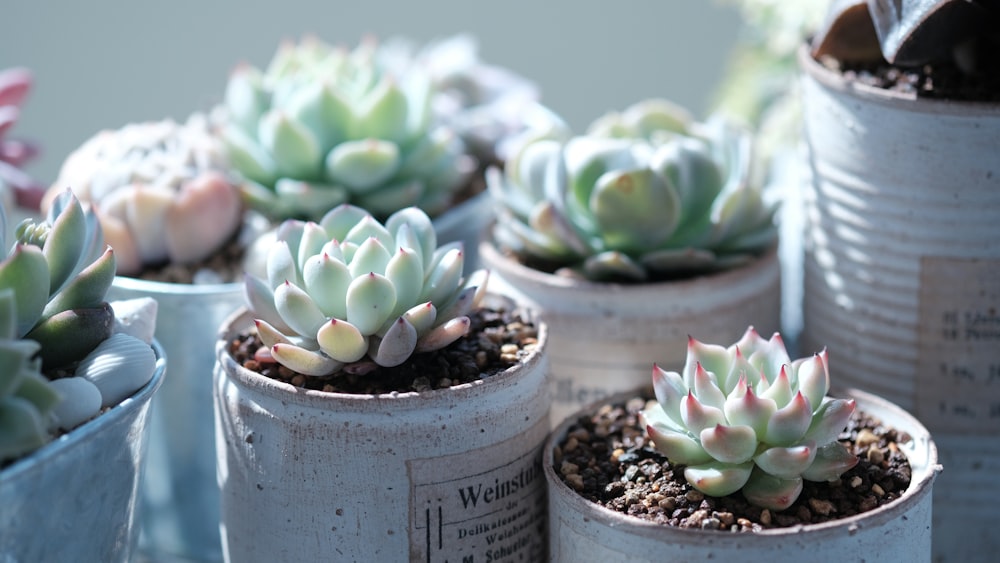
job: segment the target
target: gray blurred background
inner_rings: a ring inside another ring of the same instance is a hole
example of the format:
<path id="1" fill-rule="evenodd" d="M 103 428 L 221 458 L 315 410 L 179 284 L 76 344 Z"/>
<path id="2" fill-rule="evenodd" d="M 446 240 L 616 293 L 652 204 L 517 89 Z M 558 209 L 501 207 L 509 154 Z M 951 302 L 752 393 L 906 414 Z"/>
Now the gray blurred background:
<path id="1" fill-rule="evenodd" d="M 207 0 L 53 2 L 7 0 L 0 18 L 0 68 L 25 65 L 35 72 L 36 84 L 12 136 L 40 141 L 45 153 L 27 170 L 45 184 L 54 180 L 64 156 L 100 129 L 117 128 L 129 122 L 173 118 L 182 119 L 195 110 L 206 110 L 220 100 L 229 71 L 240 61 L 266 66 L 280 41 L 312 33 L 328 42 L 354 46 L 363 35 L 403 35 L 419 42 L 467 31 L 479 38 L 481 59 L 516 71 L 540 85 L 544 102 L 579 130 L 603 112 L 624 107 L 645 97 L 667 97 L 703 116 L 734 42 L 739 21 L 736 9 L 708 1 L 623 0 L 619 2 L 508 0 L 493 3 L 453 0 L 335 2 L 330 0 L 304 0 L 223 2 Z"/>

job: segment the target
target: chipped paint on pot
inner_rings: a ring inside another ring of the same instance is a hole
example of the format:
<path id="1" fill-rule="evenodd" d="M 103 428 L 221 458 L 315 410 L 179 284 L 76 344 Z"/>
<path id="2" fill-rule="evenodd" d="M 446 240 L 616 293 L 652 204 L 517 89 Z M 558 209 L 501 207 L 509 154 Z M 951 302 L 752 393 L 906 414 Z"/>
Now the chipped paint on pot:
<path id="1" fill-rule="evenodd" d="M 72 561 L 127 562 L 133 560 L 139 531 L 136 519 L 137 492 L 147 444 L 147 418 L 151 399 L 164 378 L 166 359 L 158 342 L 154 341 L 153 346 L 157 357 L 156 368 L 150 381 L 122 402 L 0 471 L 0 561 L 13 563 Z"/>
<path id="2" fill-rule="evenodd" d="M 142 531 L 140 551 L 152 558 L 177 557 L 201 561 L 221 561 L 222 555 L 218 529 L 220 516 L 213 425 L 212 386 L 209 374 L 215 362 L 214 349 L 219 327 L 226 318 L 243 305 L 243 285 L 239 283 L 198 285 L 157 282 L 117 276 L 109 292 L 109 300 L 151 296 L 159 302 L 155 335 L 170 360 L 169 374 L 153 400 L 149 424 L 149 451 L 141 485 L 139 520 Z"/>
<path id="3" fill-rule="evenodd" d="M 817 64 L 804 49 L 800 53 L 805 129 L 814 181 L 806 192 L 804 319 L 803 347 L 825 344 L 843 372 L 841 381 L 885 397 L 912 411 L 933 431 L 947 469 L 936 485 L 934 559 L 966 561 L 1000 550 L 1000 536 L 994 532 L 1000 484 L 1000 395 L 1000 243 L 1000 104 L 918 99 L 850 82 Z"/>
<path id="4" fill-rule="evenodd" d="M 837 395 L 856 399 L 858 409 L 881 419 L 884 423 L 909 434 L 914 440 L 902 447 L 912 467 L 912 482 L 898 500 L 865 513 L 825 523 L 751 533 L 737 533 L 670 527 L 631 517 L 589 501 L 565 484 L 553 468 L 553 447 L 564 440 L 573 420 L 567 420 L 557 427 L 545 445 L 543 467 L 549 492 L 550 557 L 555 562 L 591 561 L 627 561 L 636 563 L 668 561 L 765 561 L 772 563 L 811 561 L 870 561 L 875 554 L 890 554 L 893 560 L 913 562 L 930 561 L 930 539 L 933 484 L 939 469 L 935 444 L 927 430 L 912 416 L 894 404 L 864 392 L 849 390 Z M 587 407 L 581 413 L 591 413 L 608 401 L 625 401 L 639 394 L 637 389 Z"/>
<path id="5" fill-rule="evenodd" d="M 539 347 L 522 363 L 488 379 L 431 392 L 358 395 L 303 390 L 260 375 L 237 364 L 227 349 L 231 339 L 251 326 L 251 316 L 243 310 L 225 323 L 218 341 L 214 381 L 219 478 L 222 495 L 222 539 L 226 561 L 368 561 L 408 559 L 418 561 L 486 561 L 502 553 L 517 553 L 530 561 L 545 558 L 545 488 L 540 466 L 542 444 L 547 436 L 549 399 L 545 380 L 547 346 L 546 325 L 539 325 Z"/>
<path id="6" fill-rule="evenodd" d="M 582 281 L 540 272 L 503 255 L 491 241 L 485 239 L 479 248 L 483 267 L 490 269 L 492 286 L 537 310 L 550 328 L 551 389 L 553 400 L 551 416 L 553 425 L 590 402 L 647 383 L 652 363 L 659 362 L 664 368 L 680 370 L 685 360 L 687 335 L 711 342 L 737 341 L 750 324 L 762 334 L 771 334 L 780 328 L 780 267 L 775 248 L 746 266 L 707 276 L 681 281 L 630 285 Z"/>

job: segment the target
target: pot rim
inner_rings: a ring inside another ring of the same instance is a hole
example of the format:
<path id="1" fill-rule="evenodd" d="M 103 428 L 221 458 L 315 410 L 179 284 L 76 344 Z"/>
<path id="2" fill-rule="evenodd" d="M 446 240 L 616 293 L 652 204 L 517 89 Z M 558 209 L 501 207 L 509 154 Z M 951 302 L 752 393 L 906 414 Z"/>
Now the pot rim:
<path id="1" fill-rule="evenodd" d="M 646 293 L 661 300 L 667 290 L 688 291 L 695 287 L 702 288 L 708 283 L 729 288 L 735 279 L 763 275 L 778 262 L 778 245 L 777 241 L 748 263 L 737 267 L 684 279 L 631 284 L 615 282 L 601 282 L 560 276 L 528 267 L 501 252 L 489 234 L 495 222 L 491 222 L 485 229 L 478 248 L 484 264 L 496 264 L 496 269 L 501 276 L 507 279 L 522 279 L 533 283 L 562 291 L 591 292 L 628 292 L 638 294 Z"/>
<path id="2" fill-rule="evenodd" d="M 826 68 L 811 55 L 809 43 L 805 42 L 798 47 L 797 57 L 799 68 L 808 76 L 824 87 L 839 93 L 900 110 L 925 113 L 934 113 L 964 117 L 1000 117 L 1000 102 L 955 100 L 936 98 L 920 98 L 914 93 L 909 94 L 868 85 L 845 79 L 842 74 Z"/>
<path id="3" fill-rule="evenodd" d="M 164 350 L 155 338 L 152 343 L 156 359 L 153 375 L 149 382 L 121 402 L 21 458 L 0 472 L 0 478 L 11 479 L 32 471 L 35 467 L 60 455 L 75 443 L 81 442 L 102 431 L 150 400 L 163 381 L 166 369 L 167 361 Z"/>
<path id="4" fill-rule="evenodd" d="M 151 294 L 160 294 L 201 295 L 229 293 L 236 291 L 242 291 L 244 285 L 243 282 L 233 282 L 210 284 L 190 284 L 149 280 L 119 275 L 116 275 L 112 284 L 126 290 L 139 291 Z"/>
<path id="5" fill-rule="evenodd" d="M 933 481 L 942 468 L 938 461 L 937 447 L 926 427 L 909 412 L 881 397 L 854 388 L 834 389 L 835 396 L 855 398 L 859 409 L 882 419 L 891 417 L 900 422 L 892 426 L 909 434 L 915 448 L 927 448 L 926 464 L 913 468 L 911 483 L 897 500 L 867 512 L 822 523 L 770 529 L 746 533 L 731 533 L 724 531 L 681 528 L 654 523 L 629 516 L 589 501 L 568 486 L 556 473 L 553 464 L 553 450 L 556 443 L 563 440 L 569 428 L 581 413 L 592 412 L 604 404 L 633 398 L 647 386 L 609 396 L 590 404 L 564 420 L 552 431 L 543 448 L 543 469 L 551 494 L 563 497 L 579 517 L 597 522 L 604 526 L 622 528 L 627 527 L 631 533 L 666 542 L 684 543 L 692 541 L 749 544 L 756 542 L 772 542 L 777 538 L 807 533 L 817 536 L 836 533 L 844 528 L 851 530 L 879 526 L 898 518 L 925 496 L 931 494 Z"/>
<path id="6" fill-rule="evenodd" d="M 216 343 L 216 369 L 222 372 L 222 376 L 240 386 L 283 401 L 289 401 L 313 407 L 326 408 L 335 403 L 338 410 L 364 412 L 381 406 L 387 409 L 420 409 L 430 402 L 446 401 L 450 402 L 483 400 L 500 389 L 514 385 L 527 375 L 539 369 L 545 369 L 544 363 L 547 359 L 548 337 L 547 325 L 537 317 L 533 319 L 538 332 L 536 348 L 519 363 L 487 378 L 446 388 L 423 392 L 395 392 L 383 394 L 356 394 L 302 389 L 267 377 L 239 365 L 228 351 L 228 344 L 231 338 L 246 328 L 251 318 L 251 313 L 245 306 L 229 316 L 221 327 Z M 486 296 L 503 299 L 508 299 L 495 293 Z"/>

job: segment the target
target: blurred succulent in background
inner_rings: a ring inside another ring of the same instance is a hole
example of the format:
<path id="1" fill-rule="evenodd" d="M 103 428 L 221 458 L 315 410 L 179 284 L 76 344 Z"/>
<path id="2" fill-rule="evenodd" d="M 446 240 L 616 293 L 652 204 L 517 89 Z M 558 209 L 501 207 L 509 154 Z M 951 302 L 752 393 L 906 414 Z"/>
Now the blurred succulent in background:
<path id="1" fill-rule="evenodd" d="M 648 100 L 595 121 L 589 134 L 564 140 L 546 137 L 524 145 L 503 173 L 491 169 L 486 180 L 499 214 L 493 233 L 496 244 L 545 269 L 569 268 L 578 275 L 594 280 L 637 281 L 668 279 L 732 267 L 746 262 L 772 245 L 776 238 L 773 206 L 765 205 L 758 187 L 750 183 L 750 143 L 747 134 L 719 120 L 697 124 L 685 111 L 664 100 Z"/>
<path id="2" fill-rule="evenodd" d="M 184 125 L 168 120 L 127 125 L 121 129 L 102 131 L 84 143 L 64 162 L 58 179 L 46 195 L 44 209 L 68 187 L 83 201 L 91 204 L 100 219 L 104 235 L 115 250 L 120 275 L 134 275 L 151 266 L 194 263 L 218 251 L 237 234 L 244 218 L 241 188 L 231 175 L 222 143 L 209 130 L 205 117 L 195 114 Z"/>
<path id="3" fill-rule="evenodd" d="M 403 38 L 390 38 L 379 51 L 380 58 L 388 67 L 402 73 L 411 66 L 420 66 L 426 70 L 435 86 L 436 94 L 432 100 L 431 109 L 437 121 L 448 125 L 458 133 L 481 164 L 505 162 L 511 155 L 521 137 L 531 131 L 568 128 L 560 118 L 539 103 L 541 95 L 536 84 L 506 68 L 486 63 L 480 57 L 476 38 L 468 34 L 461 34 L 429 42 L 421 47 Z"/>
<path id="4" fill-rule="evenodd" d="M 447 208 L 475 165 L 465 153 L 462 141 L 449 127 L 435 123 L 431 109 L 436 88 L 425 70 L 415 65 L 397 73 L 380 62 L 375 42 L 364 42 L 352 51 L 333 48 L 312 37 L 296 44 L 284 44 L 264 72 L 246 64 L 235 69 L 228 82 L 222 115 L 224 137 L 234 166 L 250 181 L 246 196 L 250 204 L 273 219 L 298 218 L 315 220 L 340 203 L 351 203 L 365 208 L 381 219 L 406 206 L 418 206 L 433 216 Z"/>
<path id="5" fill-rule="evenodd" d="M 401 364 L 414 353 L 440 349 L 466 334 L 469 328 L 468 312 L 475 309 L 485 294 L 485 272 L 472 273 L 467 283 L 462 274 L 464 263 L 461 243 L 450 243 L 437 248 L 436 235 L 430 219 L 420 208 L 404 208 L 391 215 L 382 225 L 362 208 L 343 204 L 328 212 L 318 223 L 288 220 L 279 227 L 278 237 L 267 255 L 267 280 L 248 275 L 245 288 L 250 309 L 256 317 L 258 334 L 265 347 L 258 352 L 258 359 L 272 360 L 304 375 L 319 376 L 344 371 L 362 373 L 376 366 L 392 367 Z"/>
<path id="6" fill-rule="evenodd" d="M 739 341 L 728 348 L 689 339 L 687 358 L 682 373 L 668 372 L 654 365 L 653 382 L 657 403 L 642 412 L 655 447 L 673 463 L 685 465 L 684 477 L 694 488 L 713 496 L 725 496 L 740 490 L 750 503 L 780 511 L 793 504 L 801 492 L 803 479 L 818 481 L 835 480 L 859 460 L 837 441 L 855 409 L 855 401 L 826 398 L 830 383 L 827 351 L 791 362 L 779 333 L 765 341 L 751 326 Z"/>
<path id="7" fill-rule="evenodd" d="M 0 461 L 13 459 L 49 441 L 52 426 L 69 429 L 97 414 L 102 406 L 113 406 L 151 379 L 155 365 L 154 353 L 147 343 L 127 334 L 112 334 L 116 314 L 104 297 L 115 276 L 115 257 L 110 247 L 105 245 L 98 219 L 67 190 L 54 199 L 45 222 L 25 221 L 17 229 L 17 239 L 8 256 L 0 263 L 0 386 Z M 76 376 L 49 381 L 45 374 L 71 369 Z M 5 210 L 0 206 L 0 223 L 5 223 Z M 6 246 L 5 236 L 0 235 L 0 246 Z"/>
<path id="8" fill-rule="evenodd" d="M 28 209 L 37 210 L 44 187 L 20 169 L 37 154 L 38 150 L 34 144 L 21 140 L 13 139 L 6 136 L 7 131 L 12 128 L 20 116 L 20 108 L 33 83 L 32 73 L 25 68 L 11 68 L 0 71 L 0 190 L 6 199 L 4 202 L 8 207 L 15 203 Z"/>

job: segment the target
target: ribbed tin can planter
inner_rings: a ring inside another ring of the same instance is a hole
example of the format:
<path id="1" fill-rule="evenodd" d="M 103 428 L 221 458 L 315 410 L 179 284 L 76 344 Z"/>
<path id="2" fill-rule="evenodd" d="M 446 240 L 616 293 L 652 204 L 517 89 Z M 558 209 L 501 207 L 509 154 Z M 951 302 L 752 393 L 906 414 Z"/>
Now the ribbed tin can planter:
<path id="1" fill-rule="evenodd" d="M 935 509 L 934 553 L 937 559 L 965 561 L 1000 550 L 1000 534 L 995 533 L 1000 488 L 1000 370 L 1000 146 L 1000 104 L 991 104 L 908 99 L 882 90 L 853 84 L 820 66 L 802 51 L 804 117 L 814 181 L 807 194 L 803 346 L 808 350 L 823 342 L 843 372 L 841 381 L 886 397 L 915 413 L 934 433 L 946 470 L 936 488 L 942 501 Z"/>
<path id="2" fill-rule="evenodd" d="M 564 440 L 573 420 L 567 420 L 557 427 L 545 446 L 543 466 L 549 493 L 550 557 L 555 562 L 600 561 L 657 562 L 668 561 L 766 561 L 770 563 L 816 561 L 869 561 L 882 557 L 897 561 L 917 562 L 931 561 L 932 489 L 939 467 L 935 444 L 927 430 L 914 417 L 888 401 L 860 391 L 851 390 L 837 395 L 856 399 L 858 409 L 880 418 L 884 423 L 910 435 L 914 441 L 902 448 L 912 467 L 912 483 L 898 500 L 865 513 L 826 523 L 749 533 L 737 533 L 668 527 L 630 517 L 586 500 L 563 482 L 553 467 L 553 448 Z M 609 400 L 623 402 L 639 394 L 635 389 L 593 405 L 580 412 L 592 412 Z"/>
<path id="3" fill-rule="evenodd" d="M 215 361 L 215 343 L 221 323 L 243 305 L 243 285 L 239 283 L 198 285 L 156 282 L 118 276 L 108 294 L 112 300 L 150 296 L 158 301 L 156 336 L 170 359 L 169 374 L 154 399 L 150 419 L 149 451 L 142 481 L 139 517 L 142 530 L 140 551 L 155 559 L 170 556 L 200 561 L 221 561 L 222 555 L 219 534 L 220 513 L 213 425 L 212 387 L 210 374 Z"/>
<path id="4" fill-rule="evenodd" d="M 154 341 L 157 363 L 152 379 L 129 398 L 0 471 L 0 561 L 6 563 L 95 561 L 110 562 L 133 561 L 139 529 L 135 518 L 140 474 L 147 448 L 147 419 L 151 400 L 164 378 L 166 362 L 162 348 Z"/>
<path id="5" fill-rule="evenodd" d="M 685 360 L 688 334 L 703 341 L 736 342 L 750 324 L 767 336 L 780 329 L 780 263 L 774 249 L 749 265 L 718 274 L 674 282 L 629 285 L 580 281 L 537 271 L 503 255 L 491 241 L 485 239 L 479 248 L 482 265 L 491 271 L 491 284 L 538 311 L 550 328 L 551 389 L 553 398 L 551 417 L 553 424 L 595 400 L 648 383 L 653 362 L 667 368 L 680 370 Z"/>
<path id="6" fill-rule="evenodd" d="M 306 391 L 265 377 L 239 366 L 228 352 L 229 341 L 252 324 L 250 314 L 242 312 L 228 320 L 220 335 L 214 381 L 219 478 L 222 495 L 222 540 L 227 561 L 435 561 L 543 560 L 547 541 L 544 480 L 541 471 L 541 448 L 547 434 L 549 399 L 546 385 L 547 339 L 545 326 L 539 323 L 538 348 L 524 362 L 488 379 L 431 392 L 360 395 Z"/>

